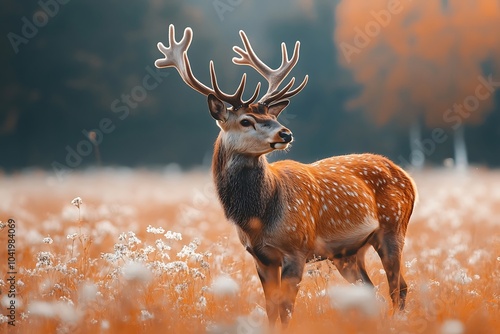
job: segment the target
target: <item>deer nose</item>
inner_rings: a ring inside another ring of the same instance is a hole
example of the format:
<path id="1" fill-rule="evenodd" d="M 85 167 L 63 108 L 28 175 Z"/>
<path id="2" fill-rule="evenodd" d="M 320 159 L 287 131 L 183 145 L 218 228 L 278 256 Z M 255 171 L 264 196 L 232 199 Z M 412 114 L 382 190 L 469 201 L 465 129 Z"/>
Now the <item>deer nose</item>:
<path id="1" fill-rule="evenodd" d="M 292 141 L 293 137 L 292 136 L 292 132 L 290 130 L 286 129 L 282 129 L 281 131 L 280 129 L 279 135 L 284 141 L 284 142 L 288 143 Z"/>

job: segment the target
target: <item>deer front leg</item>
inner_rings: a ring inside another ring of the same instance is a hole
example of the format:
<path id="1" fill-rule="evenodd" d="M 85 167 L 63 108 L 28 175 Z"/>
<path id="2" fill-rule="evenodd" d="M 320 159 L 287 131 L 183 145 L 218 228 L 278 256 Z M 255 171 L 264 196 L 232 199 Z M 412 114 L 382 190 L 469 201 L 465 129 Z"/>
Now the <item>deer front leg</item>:
<path id="1" fill-rule="evenodd" d="M 299 288 L 299 284 L 301 281 L 305 264 L 305 260 L 297 258 L 291 258 L 285 257 L 284 260 L 281 276 L 281 297 L 279 310 L 281 322 L 283 327 L 287 327 L 293 313 L 296 296 Z"/>
<path id="2" fill-rule="evenodd" d="M 265 265 L 257 259 L 255 259 L 258 275 L 260 279 L 264 292 L 266 303 L 266 310 L 269 322 L 269 327 L 274 327 L 275 324 L 278 317 L 279 311 L 278 311 L 280 300 L 280 266 L 275 264 L 271 264 Z"/>

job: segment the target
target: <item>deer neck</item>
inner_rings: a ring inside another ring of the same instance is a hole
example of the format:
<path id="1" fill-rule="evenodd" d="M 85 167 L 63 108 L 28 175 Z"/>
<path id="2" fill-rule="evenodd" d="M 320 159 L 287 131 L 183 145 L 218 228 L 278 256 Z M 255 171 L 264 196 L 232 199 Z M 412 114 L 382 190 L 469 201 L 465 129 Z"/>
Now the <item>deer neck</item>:
<path id="1" fill-rule="evenodd" d="M 236 153 L 225 146 L 220 135 L 215 144 L 212 167 L 213 174 L 217 192 L 227 218 L 243 229 L 244 232 L 249 232 L 257 225 L 267 229 L 272 228 L 280 219 L 283 214 L 282 204 L 282 195 L 279 185 L 279 180 L 271 168 L 264 155 L 258 156 L 247 155 Z"/>

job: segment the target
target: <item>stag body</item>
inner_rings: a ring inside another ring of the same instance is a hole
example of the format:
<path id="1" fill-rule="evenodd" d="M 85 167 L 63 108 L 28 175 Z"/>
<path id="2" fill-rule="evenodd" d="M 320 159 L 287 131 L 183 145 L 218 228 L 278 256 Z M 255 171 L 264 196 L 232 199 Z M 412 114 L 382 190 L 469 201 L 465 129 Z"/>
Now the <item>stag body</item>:
<path id="1" fill-rule="evenodd" d="M 342 276 L 352 283 L 360 280 L 367 284 L 373 285 L 365 269 L 364 254 L 369 246 L 373 246 L 379 254 L 388 277 L 392 299 L 396 307 L 404 308 L 407 286 L 400 272 L 401 253 L 404 243 L 404 237 L 415 199 L 415 186 L 405 172 L 384 157 L 369 154 L 341 156 L 322 160 L 310 165 L 287 160 L 269 164 L 264 156 L 239 156 L 227 151 L 219 138 L 216 142 L 213 163 L 213 174 L 218 192 L 227 218 L 236 224 L 241 242 L 255 259 L 258 273 L 263 285 L 266 296 L 266 309 L 272 323 L 280 313 L 281 321 L 286 323 L 292 313 L 296 295 L 306 262 L 313 259 L 330 260 L 336 265 Z"/>
<path id="2" fill-rule="evenodd" d="M 404 309 L 407 286 L 401 274 L 401 255 L 407 226 L 416 198 L 416 188 L 411 178 L 400 168 L 384 157 L 370 154 L 352 155 L 328 158 L 309 165 L 287 160 L 269 164 L 266 159 L 266 153 L 287 148 L 293 140 L 291 132 L 277 121 L 277 117 L 289 103 L 288 98 L 300 92 L 307 82 L 307 76 L 299 86 L 292 90 L 294 78 L 280 91 L 279 86 L 298 60 L 299 43 L 297 42 L 292 59 L 288 59 L 286 47 L 282 46 L 283 59 L 280 68 L 271 70 L 255 55 L 245 34 L 240 32 L 245 49 L 233 48 L 241 57 L 233 59 L 233 63 L 251 66 L 264 76 L 269 84 L 268 92 L 257 103 L 253 103 L 258 96 L 260 83 L 251 98 L 243 102 L 242 97 L 246 79 L 245 74 L 234 95 L 223 94 L 218 87 L 213 62 L 209 63 L 213 89 L 205 86 L 193 76 L 186 53 L 192 38 L 192 31 L 187 28 L 180 43 L 175 41 L 173 26 L 170 26 L 170 48 L 160 43 L 159 48 L 166 57 L 156 61 L 158 67 L 174 66 L 188 85 L 208 97 L 209 110 L 221 130 L 215 144 L 212 168 L 218 194 L 227 218 L 236 225 L 241 242 L 254 258 L 265 294 L 267 314 L 272 325 L 280 315 L 282 323 L 286 325 L 290 319 L 306 262 L 311 259 L 329 259 L 335 264 L 342 276 L 350 282 L 362 281 L 367 284 L 372 284 L 365 269 L 364 253 L 371 245 L 378 252 L 386 272 L 393 304 L 397 308 Z M 227 109 L 224 102 L 232 105 Z"/>

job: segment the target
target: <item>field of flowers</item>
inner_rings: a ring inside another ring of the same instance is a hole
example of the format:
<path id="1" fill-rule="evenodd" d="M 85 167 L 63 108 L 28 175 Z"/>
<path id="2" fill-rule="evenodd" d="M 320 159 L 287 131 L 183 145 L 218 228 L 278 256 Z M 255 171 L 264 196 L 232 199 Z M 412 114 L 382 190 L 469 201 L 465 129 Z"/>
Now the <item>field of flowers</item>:
<path id="1" fill-rule="evenodd" d="M 42 171 L 0 176 L 0 333 L 264 333 L 266 329 L 263 293 L 251 257 L 240 244 L 234 228 L 225 219 L 214 192 L 210 175 L 206 172 L 180 172 L 171 167 L 164 171 L 108 169 L 72 174 L 62 181 Z M 405 312 L 392 314 L 386 279 L 378 256 L 371 250 L 367 255 L 367 269 L 376 287 L 375 292 L 346 282 L 332 265 L 326 262 L 314 262 L 307 265 L 296 304 L 295 314 L 287 333 L 500 333 L 500 171 L 474 169 L 465 175 L 448 170 L 430 170 L 414 174 L 420 195 L 420 200 L 410 224 L 403 256 L 405 276 L 410 288 Z"/>

